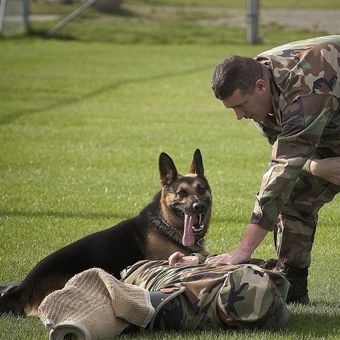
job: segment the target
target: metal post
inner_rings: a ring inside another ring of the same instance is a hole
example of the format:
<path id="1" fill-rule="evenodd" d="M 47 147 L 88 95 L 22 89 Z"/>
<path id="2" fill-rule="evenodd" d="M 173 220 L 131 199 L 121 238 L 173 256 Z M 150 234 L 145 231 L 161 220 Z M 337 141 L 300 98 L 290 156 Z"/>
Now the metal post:
<path id="1" fill-rule="evenodd" d="M 5 18 L 6 2 L 8 1 L 4 0 L 0 0 L 0 34 L 4 33 L 3 32 L 4 22 Z"/>
<path id="2" fill-rule="evenodd" d="M 23 21 L 26 32 L 29 30 L 29 0 L 22 0 L 23 2 Z"/>
<path id="3" fill-rule="evenodd" d="M 259 17 L 259 4 L 260 0 L 247 0 L 247 40 L 248 44 L 256 44 L 260 42 L 260 39 L 258 35 Z"/>

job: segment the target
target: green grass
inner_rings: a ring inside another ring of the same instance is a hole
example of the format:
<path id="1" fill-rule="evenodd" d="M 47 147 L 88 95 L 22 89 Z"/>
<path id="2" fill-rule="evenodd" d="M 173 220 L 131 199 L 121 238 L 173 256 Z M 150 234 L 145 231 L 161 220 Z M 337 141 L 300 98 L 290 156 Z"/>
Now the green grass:
<path id="1" fill-rule="evenodd" d="M 206 172 L 214 194 L 213 216 L 208 239 L 209 251 L 218 253 L 231 249 L 237 245 L 250 215 L 262 172 L 268 160 L 270 149 L 266 142 L 247 121 L 238 121 L 214 99 L 210 89 L 210 76 L 215 63 L 226 54 L 254 55 L 267 46 L 222 45 L 218 46 L 158 45 L 128 45 L 55 41 L 36 39 L 1 40 L 0 69 L 0 236 L 0 282 L 20 280 L 38 260 L 55 250 L 89 233 L 103 229 L 137 213 L 148 203 L 159 188 L 158 157 L 161 150 L 170 153 L 181 173 L 188 171 L 194 149 L 199 147 L 203 155 Z M 313 305 L 309 307 L 290 307 L 293 315 L 287 328 L 278 333 L 258 332 L 245 333 L 216 331 L 205 333 L 143 335 L 137 338 L 178 339 L 248 339 L 293 339 L 340 338 L 340 310 L 339 302 L 340 278 L 338 267 L 340 237 L 337 231 L 340 214 L 338 197 L 322 211 L 317 232 L 310 277 L 310 293 Z M 46 339 L 47 333 L 38 319 L 2 317 L 0 321 L 0 339 Z M 273 241 L 269 235 L 254 255 L 263 258 L 274 257 Z"/>

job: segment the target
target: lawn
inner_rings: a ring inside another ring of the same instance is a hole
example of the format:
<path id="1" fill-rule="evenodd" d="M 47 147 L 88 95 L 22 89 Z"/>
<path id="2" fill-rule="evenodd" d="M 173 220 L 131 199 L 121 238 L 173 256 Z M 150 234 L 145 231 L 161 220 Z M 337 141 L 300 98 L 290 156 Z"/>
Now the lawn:
<path id="1" fill-rule="evenodd" d="M 19 280 L 42 258 L 51 252 L 89 233 L 103 229 L 138 213 L 159 189 L 158 156 L 163 150 L 172 156 L 180 172 L 187 173 L 195 148 L 200 147 L 203 156 L 206 175 L 210 182 L 214 198 L 211 227 L 207 237 L 208 248 L 213 254 L 229 250 L 237 245 L 250 215 L 262 173 L 268 161 L 270 149 L 265 139 L 261 137 L 248 121 L 236 121 L 231 111 L 225 110 L 213 96 L 210 87 L 210 78 L 214 66 L 224 55 L 235 54 L 252 56 L 270 46 L 270 40 L 263 45 L 249 47 L 241 43 L 207 44 L 198 41 L 188 44 L 177 35 L 171 43 L 159 44 L 159 40 L 146 41 L 151 26 L 147 26 L 140 44 L 109 44 L 99 38 L 90 43 L 84 41 L 46 40 L 35 37 L 1 40 L 0 45 L 0 232 L 0 283 Z M 255 339 L 340 339 L 340 276 L 338 261 L 340 254 L 340 236 L 337 230 L 340 218 L 340 196 L 320 213 L 313 255 L 309 285 L 312 305 L 308 307 L 290 306 L 292 317 L 287 328 L 275 333 L 257 331 L 248 333 L 214 331 L 202 333 L 140 335 L 137 339 Z M 48 333 L 39 320 L 34 318 L 16 318 L 7 316 L 0 318 L 0 339 L 46 339 Z M 270 234 L 256 252 L 255 257 L 267 258 L 276 256 Z M 281 39 L 286 41 L 311 36 L 310 32 L 281 33 Z M 77 26 L 67 34 L 82 35 Z M 99 29 L 94 33 L 87 26 L 83 30 L 98 37 Z M 168 25 L 163 31 L 170 33 Z M 159 4 L 156 0 L 149 3 Z"/>
<path id="2" fill-rule="evenodd" d="M 37 261 L 54 250 L 91 232 L 102 229 L 137 213 L 152 197 L 159 188 L 157 161 L 160 152 L 164 151 L 172 155 L 181 173 L 187 171 L 195 148 L 200 147 L 205 162 L 206 174 L 210 181 L 214 196 L 214 207 L 211 228 L 207 239 L 210 252 L 221 252 L 237 245 L 252 208 L 255 193 L 270 150 L 266 142 L 247 121 L 238 121 L 213 98 L 210 88 L 210 76 L 214 65 L 223 55 L 233 53 L 255 55 L 263 47 L 231 46 L 180 46 L 87 44 L 79 42 L 45 41 L 37 39 L 23 39 L 15 41 L 1 41 L 1 47 L 7 52 L 0 55 L 1 75 L 1 113 L 0 117 L 1 165 L 1 215 L 0 282 L 20 280 Z M 335 232 L 340 215 L 338 198 L 322 212 L 316 239 L 310 281 L 312 307 L 291 307 L 293 316 L 287 329 L 274 335 L 261 332 L 255 333 L 253 337 L 297 338 L 336 337 L 339 333 L 339 276 L 338 266 L 340 234 Z M 46 332 L 38 320 L 32 318 L 22 319 L 3 317 L 0 322 L 1 339 L 44 339 Z M 275 255 L 270 235 L 266 241 L 254 255 L 265 259 Z M 185 338 L 221 338 L 225 336 L 222 331 L 204 335 L 186 335 Z M 178 338 L 178 335 L 162 335 L 157 338 Z"/>

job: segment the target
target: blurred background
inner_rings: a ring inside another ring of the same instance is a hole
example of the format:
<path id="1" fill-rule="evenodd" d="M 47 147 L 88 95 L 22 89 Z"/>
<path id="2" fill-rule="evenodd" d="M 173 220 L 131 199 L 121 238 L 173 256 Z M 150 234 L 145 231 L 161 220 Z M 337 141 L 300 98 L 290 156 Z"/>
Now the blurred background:
<path id="1" fill-rule="evenodd" d="M 258 4 L 258 31 L 254 43 L 277 44 L 293 40 L 297 33 L 302 37 L 340 33 L 340 1 L 334 0 L 316 1 L 288 0 L 284 2 L 272 0 L 245 0 L 241 1 L 221 0 L 89 0 L 86 1 L 69 0 L 0 0 L 0 29 L 3 37 L 24 33 L 46 37 L 51 36 L 60 39 L 73 39 L 85 41 L 96 41 L 129 44 L 133 43 L 162 44 L 216 44 L 227 43 L 242 44 L 247 42 L 247 25 L 251 19 L 249 11 L 249 3 Z"/>

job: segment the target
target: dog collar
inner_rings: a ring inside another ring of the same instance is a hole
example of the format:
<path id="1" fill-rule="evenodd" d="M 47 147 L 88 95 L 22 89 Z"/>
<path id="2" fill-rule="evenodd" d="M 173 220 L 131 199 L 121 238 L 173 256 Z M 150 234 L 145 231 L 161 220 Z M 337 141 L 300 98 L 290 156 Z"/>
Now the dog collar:
<path id="1" fill-rule="evenodd" d="M 160 214 L 156 216 L 148 212 L 148 215 L 154 224 L 154 227 L 164 232 L 165 235 L 167 235 L 174 241 L 179 245 L 183 247 L 188 249 L 193 252 L 197 252 L 201 251 L 204 247 L 205 242 L 204 238 L 202 238 L 195 242 L 195 244 L 191 247 L 185 247 L 183 246 L 182 241 L 183 233 L 180 232 L 165 221 Z"/>

